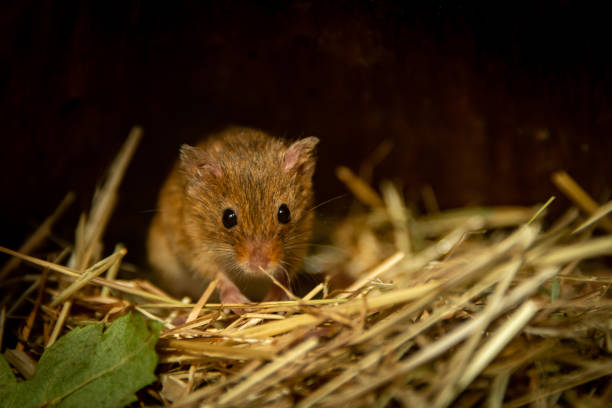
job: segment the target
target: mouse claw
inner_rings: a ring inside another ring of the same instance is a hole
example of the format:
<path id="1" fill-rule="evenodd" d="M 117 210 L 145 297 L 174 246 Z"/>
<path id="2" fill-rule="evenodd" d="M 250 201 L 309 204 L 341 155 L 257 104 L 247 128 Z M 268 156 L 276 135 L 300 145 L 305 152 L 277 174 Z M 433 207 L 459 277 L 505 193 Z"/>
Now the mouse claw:
<path id="1" fill-rule="evenodd" d="M 226 314 L 228 314 L 231 312 L 239 316 L 241 316 L 252 311 L 251 309 L 241 308 L 225 308 L 227 309 L 223 309 Z"/>

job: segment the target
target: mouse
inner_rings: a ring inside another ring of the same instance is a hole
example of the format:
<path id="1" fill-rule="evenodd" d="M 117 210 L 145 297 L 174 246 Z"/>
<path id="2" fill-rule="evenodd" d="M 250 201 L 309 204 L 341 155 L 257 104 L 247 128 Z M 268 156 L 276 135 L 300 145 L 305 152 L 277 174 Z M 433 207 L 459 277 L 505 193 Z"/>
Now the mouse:
<path id="1" fill-rule="evenodd" d="M 287 293 L 270 280 L 270 275 L 288 288 L 302 263 L 308 248 L 314 219 L 312 178 L 315 170 L 317 137 L 312 136 L 293 141 L 275 137 L 263 131 L 247 127 L 231 126 L 220 132 L 213 134 L 194 146 L 184 144 L 180 147 L 179 156 L 159 193 L 157 210 L 150 225 L 147 241 L 148 260 L 161 286 L 174 296 L 189 296 L 195 300 L 200 297 L 210 281 L 217 279 L 217 296 L 221 303 L 248 303 L 252 301 L 277 301 L 287 299 Z"/>

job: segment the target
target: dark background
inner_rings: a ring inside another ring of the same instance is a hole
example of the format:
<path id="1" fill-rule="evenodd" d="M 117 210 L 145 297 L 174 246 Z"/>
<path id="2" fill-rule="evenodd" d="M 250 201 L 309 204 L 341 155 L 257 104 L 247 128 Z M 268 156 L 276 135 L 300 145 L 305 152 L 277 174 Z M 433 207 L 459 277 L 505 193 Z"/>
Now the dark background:
<path id="1" fill-rule="evenodd" d="M 88 207 L 93 189 L 134 124 L 143 126 L 146 134 L 122 184 L 119 205 L 107 232 L 106 243 L 125 242 L 133 260 L 141 261 L 143 241 L 159 187 L 183 142 L 192 142 L 230 122 L 257 127 L 290 138 L 316 134 L 321 140 L 316 180 L 318 202 L 346 192 L 333 173 L 339 163 L 356 169 L 383 139 L 393 140 L 394 150 L 375 171 L 375 183 L 386 177 L 401 181 L 408 201 L 418 203 L 422 186 L 431 184 L 442 208 L 475 204 L 535 204 L 557 193 L 550 181 L 552 171 L 565 169 L 599 200 L 607 197 L 610 188 L 612 139 L 610 24 L 607 10 L 589 2 L 493 2 L 484 6 L 458 2 L 346 1 L 80 2 L 4 2 L 0 15 L 0 189 L 0 245 L 15 247 L 51 212 L 70 188 L 77 192 L 77 205 L 57 228 L 58 234 L 71 241 L 78 212 Z M 341 201 L 320 210 L 341 212 L 348 204 Z"/>

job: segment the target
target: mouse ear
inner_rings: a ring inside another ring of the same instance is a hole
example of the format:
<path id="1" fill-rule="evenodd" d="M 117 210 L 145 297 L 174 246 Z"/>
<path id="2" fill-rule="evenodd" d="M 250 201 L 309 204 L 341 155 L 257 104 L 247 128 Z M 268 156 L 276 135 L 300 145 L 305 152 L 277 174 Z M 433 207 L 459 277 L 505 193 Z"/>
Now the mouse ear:
<path id="1" fill-rule="evenodd" d="M 315 147 L 320 140 L 316 137 L 311 136 L 297 141 L 290 145 L 284 154 L 282 167 L 283 171 L 288 172 L 296 169 L 300 173 L 312 176 L 316 162 L 314 151 Z"/>
<path id="2" fill-rule="evenodd" d="M 180 165 L 182 170 L 190 177 L 202 177 L 207 174 L 211 174 L 216 177 L 222 177 L 222 171 L 218 164 L 214 160 L 207 152 L 199 148 L 184 144 L 180 147 Z"/>

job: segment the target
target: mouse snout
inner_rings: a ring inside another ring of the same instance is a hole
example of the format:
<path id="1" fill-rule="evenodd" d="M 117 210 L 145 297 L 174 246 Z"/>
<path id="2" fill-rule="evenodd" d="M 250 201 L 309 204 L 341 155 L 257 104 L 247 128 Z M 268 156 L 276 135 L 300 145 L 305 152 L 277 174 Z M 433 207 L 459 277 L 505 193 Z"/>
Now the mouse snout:
<path id="1" fill-rule="evenodd" d="M 279 255 L 274 245 L 269 242 L 254 240 L 256 241 L 246 242 L 244 246 L 243 263 L 249 271 L 256 274 L 261 273 L 261 269 L 268 271 L 277 264 Z"/>
<path id="2" fill-rule="evenodd" d="M 249 267 L 253 270 L 258 271 L 260 268 L 267 269 L 270 261 L 269 249 L 269 245 L 259 244 L 255 244 L 249 252 L 249 261 L 248 259 Z"/>

